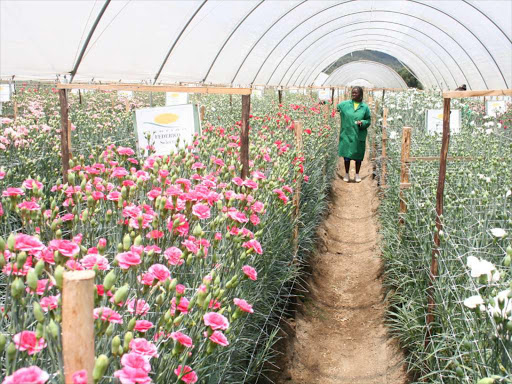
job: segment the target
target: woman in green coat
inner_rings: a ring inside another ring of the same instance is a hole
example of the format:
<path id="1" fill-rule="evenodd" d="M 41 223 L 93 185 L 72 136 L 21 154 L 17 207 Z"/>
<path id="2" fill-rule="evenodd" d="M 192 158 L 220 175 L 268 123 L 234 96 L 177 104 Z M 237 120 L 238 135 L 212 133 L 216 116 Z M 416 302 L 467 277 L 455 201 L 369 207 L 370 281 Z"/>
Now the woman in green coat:
<path id="1" fill-rule="evenodd" d="M 363 97 L 363 91 L 361 87 L 357 86 L 352 89 L 351 100 L 344 101 L 337 105 L 337 109 L 340 114 L 341 120 L 340 138 L 338 151 L 340 157 L 344 157 L 345 172 L 344 181 L 349 183 L 349 177 L 350 161 L 355 159 L 356 165 L 356 169 L 355 182 L 362 182 L 359 173 L 362 161 L 364 157 L 366 144 L 367 129 L 370 125 L 371 120 L 370 111 L 368 105 L 362 101 Z"/>

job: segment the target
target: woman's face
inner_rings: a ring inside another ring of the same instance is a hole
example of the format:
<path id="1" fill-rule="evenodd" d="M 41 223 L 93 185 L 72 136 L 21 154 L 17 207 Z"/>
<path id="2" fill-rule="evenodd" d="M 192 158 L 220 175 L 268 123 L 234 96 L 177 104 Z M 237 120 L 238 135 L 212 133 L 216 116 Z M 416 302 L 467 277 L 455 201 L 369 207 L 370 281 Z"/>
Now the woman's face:
<path id="1" fill-rule="evenodd" d="M 352 100 L 357 101 L 361 101 L 362 97 L 361 92 L 358 88 L 353 88 L 351 94 Z"/>

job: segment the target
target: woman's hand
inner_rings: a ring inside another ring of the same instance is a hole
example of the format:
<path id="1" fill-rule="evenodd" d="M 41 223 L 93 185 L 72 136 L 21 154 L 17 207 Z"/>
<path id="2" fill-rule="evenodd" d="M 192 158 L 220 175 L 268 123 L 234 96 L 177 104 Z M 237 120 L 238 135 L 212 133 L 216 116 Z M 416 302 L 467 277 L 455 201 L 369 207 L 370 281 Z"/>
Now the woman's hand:
<path id="1" fill-rule="evenodd" d="M 355 121 L 356 125 L 358 125 L 360 128 L 362 124 L 362 121 L 358 120 L 360 121 Z"/>

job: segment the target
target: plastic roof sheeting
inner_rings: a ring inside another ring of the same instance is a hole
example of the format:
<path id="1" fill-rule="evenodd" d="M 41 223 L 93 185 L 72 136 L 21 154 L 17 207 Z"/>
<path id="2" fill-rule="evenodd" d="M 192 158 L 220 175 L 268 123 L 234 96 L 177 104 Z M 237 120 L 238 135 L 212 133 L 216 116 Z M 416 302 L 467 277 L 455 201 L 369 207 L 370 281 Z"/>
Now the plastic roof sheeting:
<path id="1" fill-rule="evenodd" d="M 407 85 L 400 75 L 390 67 L 377 62 L 361 60 L 359 61 L 354 61 L 341 66 L 334 71 L 324 82 L 323 85 L 327 86 L 336 85 L 348 85 L 346 86 L 358 85 L 368 87 L 368 83 L 374 88 L 399 88 L 406 89 Z"/>
<path id="2" fill-rule="evenodd" d="M 411 0 L 395 1 L 369 0 L 252 0 L 248 1 L 204 0 L 175 1 L 141 0 L 23 1 L 5 0 L 0 2 L 0 77 L 53 79 L 77 69 L 75 81 L 106 81 L 174 83 L 185 82 L 241 86 L 258 85 L 310 86 L 321 72 L 343 54 L 362 49 L 378 50 L 394 56 L 408 66 L 425 86 L 452 89 L 464 83 L 471 89 L 499 89 L 512 87 L 512 1 L 488 0 L 429 1 Z M 82 60 L 78 60 L 83 49 L 85 53 Z"/>

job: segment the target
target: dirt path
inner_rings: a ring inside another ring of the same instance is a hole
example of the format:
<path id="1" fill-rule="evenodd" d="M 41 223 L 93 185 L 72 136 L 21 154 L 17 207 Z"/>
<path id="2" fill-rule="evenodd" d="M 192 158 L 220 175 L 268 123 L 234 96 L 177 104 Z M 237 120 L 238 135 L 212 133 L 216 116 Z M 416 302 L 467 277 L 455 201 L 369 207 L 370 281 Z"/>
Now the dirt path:
<path id="1" fill-rule="evenodd" d="M 290 324 L 295 330 L 295 337 L 288 342 L 286 354 L 287 365 L 277 382 L 291 384 L 403 384 L 407 383 L 401 355 L 394 341 L 389 338 L 384 322 L 385 308 L 381 278 L 382 268 L 379 256 L 377 224 L 375 215 L 378 203 L 375 193 L 377 187 L 371 176 L 371 163 L 364 160 L 361 172 L 362 182 L 357 184 L 353 182 L 346 183 L 337 175 L 333 185 L 334 196 L 329 215 L 320 230 L 321 245 L 312 260 L 312 275 L 308 285 L 309 292 L 298 312 L 295 324 Z M 353 168 L 350 173 L 353 181 L 354 175 Z"/>

